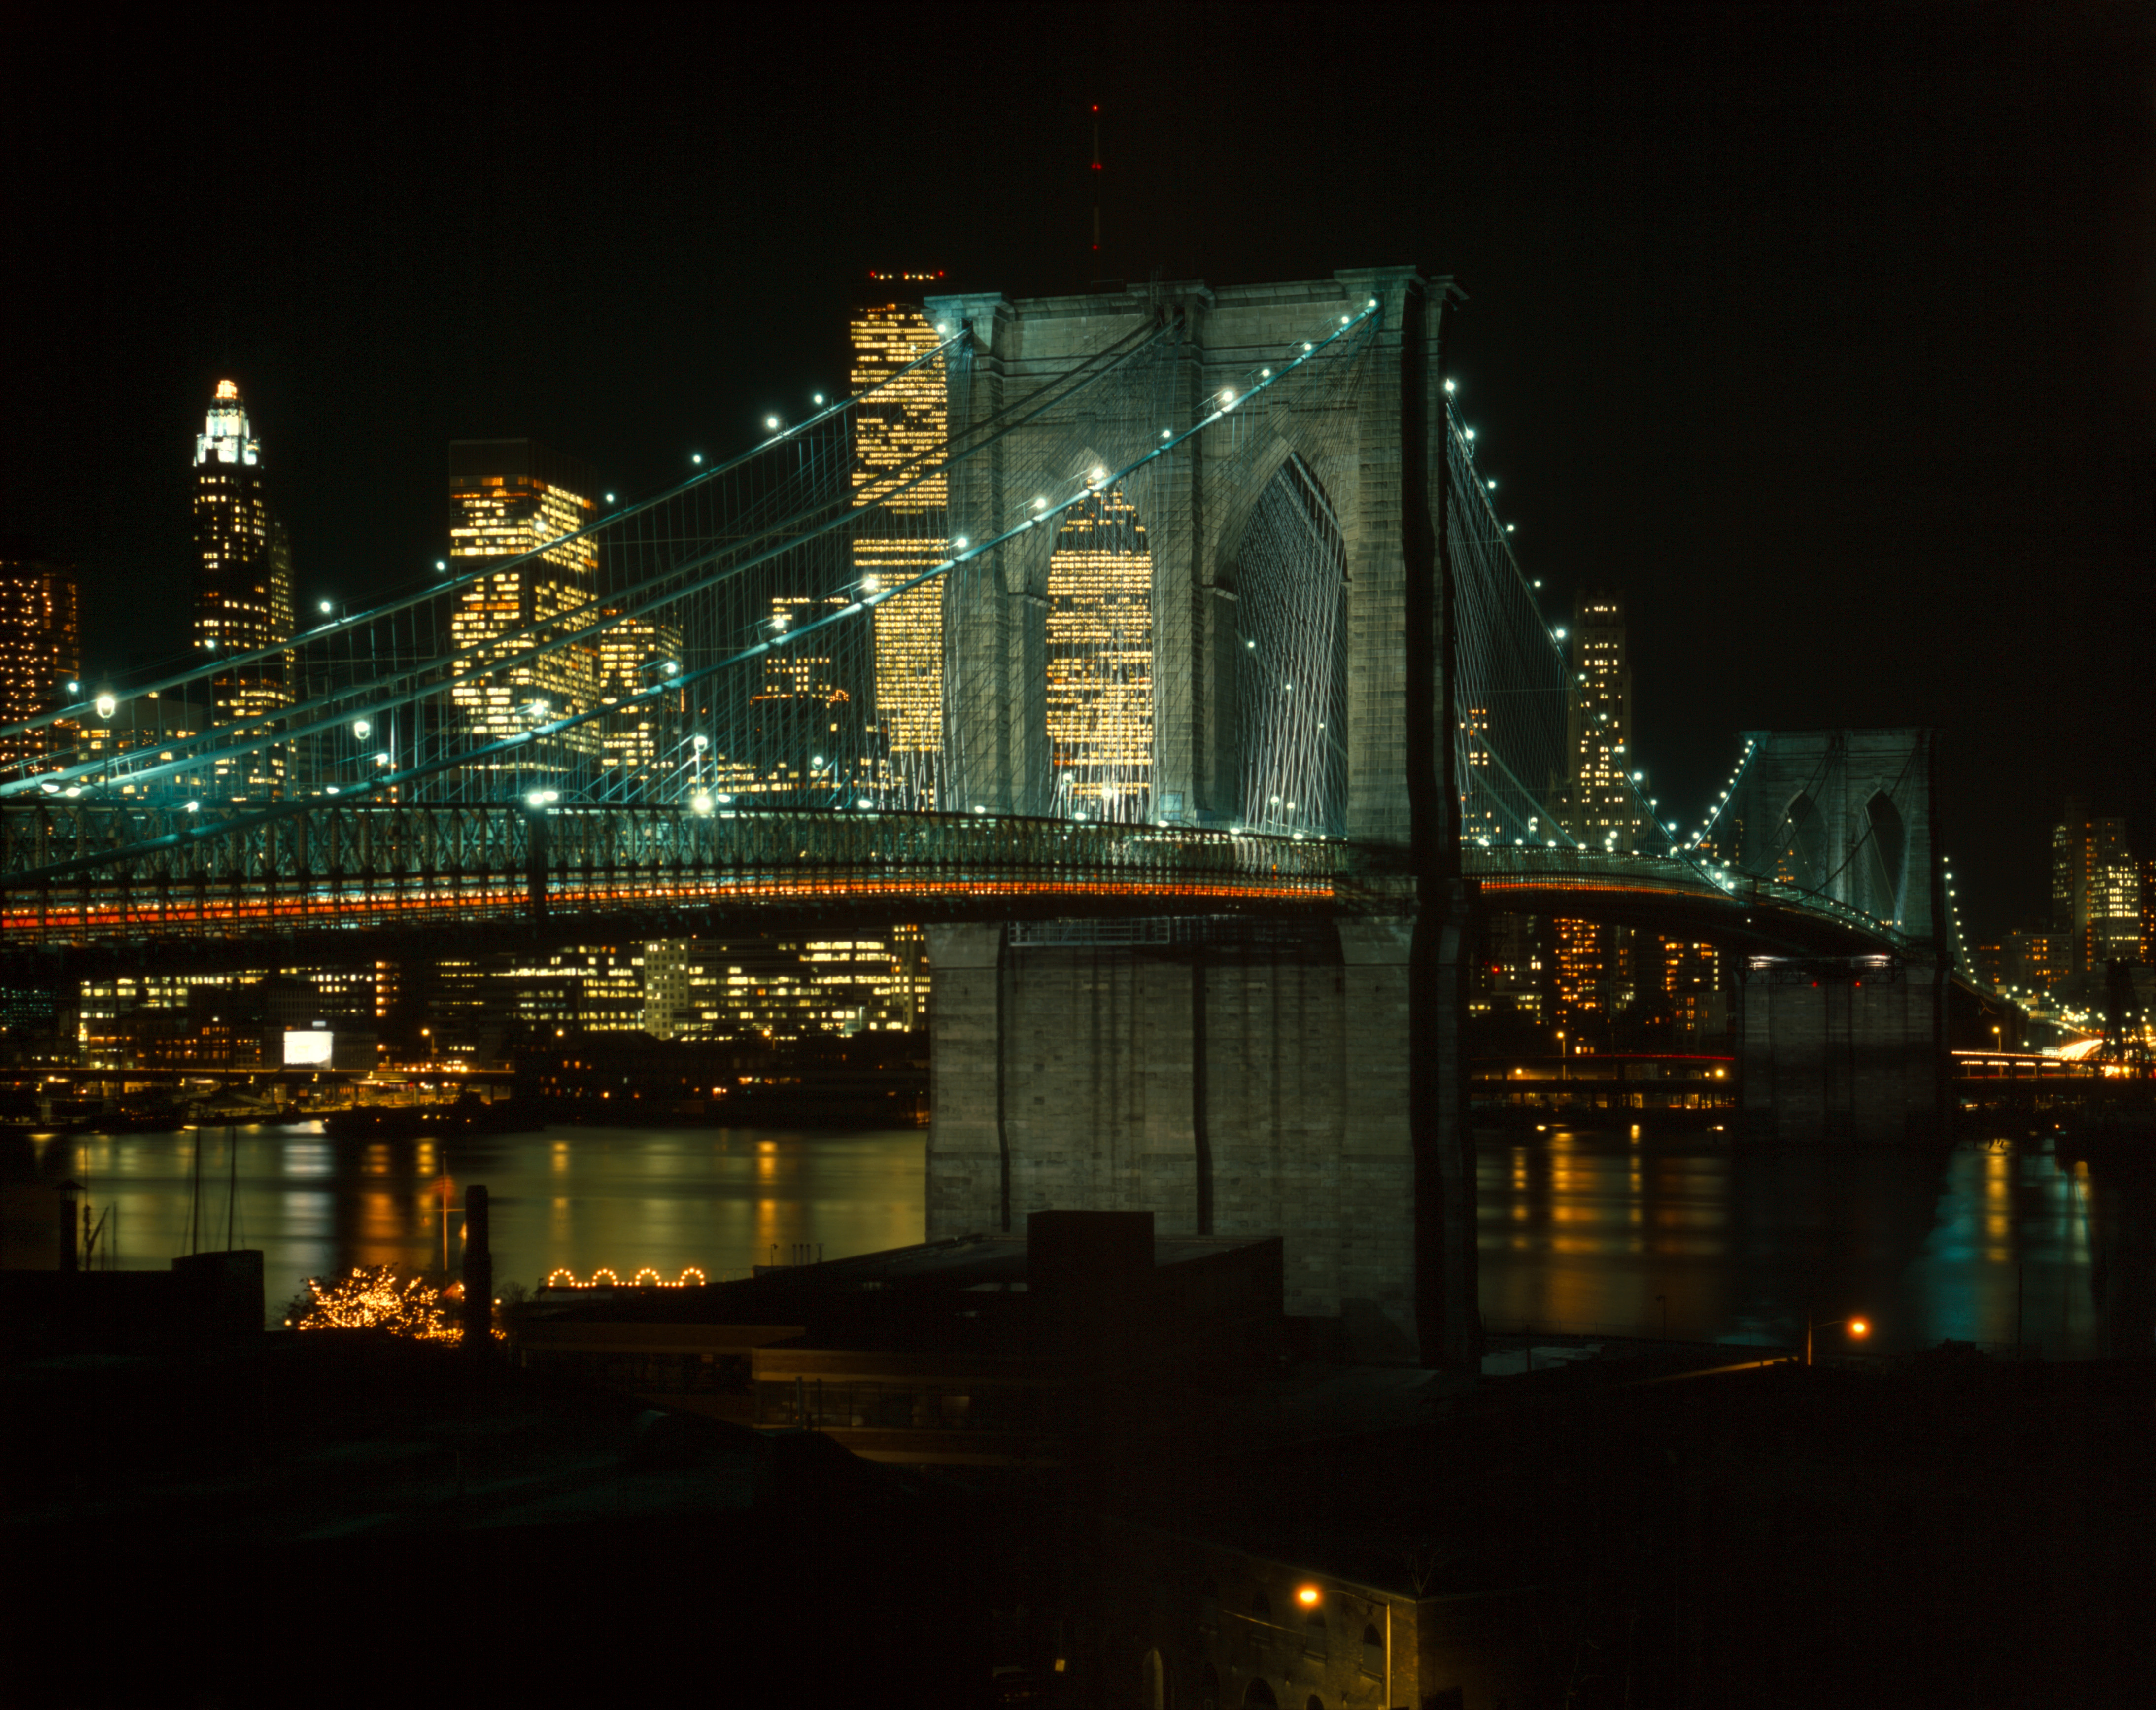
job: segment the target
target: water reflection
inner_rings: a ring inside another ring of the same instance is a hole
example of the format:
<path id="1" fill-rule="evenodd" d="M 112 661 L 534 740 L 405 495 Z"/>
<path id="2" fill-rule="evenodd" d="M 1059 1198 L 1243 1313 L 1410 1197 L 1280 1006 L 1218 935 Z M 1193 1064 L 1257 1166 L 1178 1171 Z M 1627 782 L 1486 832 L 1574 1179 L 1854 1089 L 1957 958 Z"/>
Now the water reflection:
<path id="1" fill-rule="evenodd" d="M 605 1266 L 626 1276 L 648 1264 L 670 1277 L 691 1265 L 712 1276 L 742 1272 L 798 1243 L 821 1243 L 828 1257 L 917 1242 L 925 1230 L 925 1137 L 918 1131 L 811 1134 L 780 1130 L 617 1130 L 588 1127 L 529 1136 L 480 1136 L 456 1143 L 374 1141 L 342 1148 L 307 1127 L 0 1141 L 0 1181 L 5 1181 L 4 1264 L 49 1266 L 54 1261 L 51 1185 L 70 1175 L 88 1185 L 90 1203 L 110 1216 L 121 1266 L 161 1268 L 187 1248 L 199 1144 L 202 1245 L 223 1246 L 228 1210 L 236 1244 L 264 1248 L 268 1304 L 280 1310 L 311 1275 L 333 1274 L 357 1263 L 432 1271 L 460 1261 L 461 1192 L 474 1181 L 490 1188 L 496 1277 L 535 1284 L 557 1266 L 583 1276 Z M 444 1177 L 454 1195 L 444 1222 Z"/>
<path id="2" fill-rule="evenodd" d="M 1478 1160 L 1481 1307 L 1489 1322 L 1659 1329 L 1666 1318 L 1671 1334 L 1788 1342 L 1800 1327 L 1808 1299 L 1821 1320 L 1864 1312 L 1876 1327 L 1867 1347 L 1888 1353 L 1955 1338 L 2011 1348 L 2017 1338 L 2054 1359 L 2148 1345 L 2152 1307 L 2149 1191 L 2145 1170 L 2094 1184 L 2086 1165 L 2062 1166 L 2048 1149 L 1966 1145 L 1948 1153 L 1730 1145 L 1703 1137 L 1654 1137 L 1557 1128 L 1530 1137 L 1484 1135 Z M 2116 1230 L 2115 1256 L 2092 1256 L 2092 1207 L 2101 1204 L 2098 1228 Z"/>

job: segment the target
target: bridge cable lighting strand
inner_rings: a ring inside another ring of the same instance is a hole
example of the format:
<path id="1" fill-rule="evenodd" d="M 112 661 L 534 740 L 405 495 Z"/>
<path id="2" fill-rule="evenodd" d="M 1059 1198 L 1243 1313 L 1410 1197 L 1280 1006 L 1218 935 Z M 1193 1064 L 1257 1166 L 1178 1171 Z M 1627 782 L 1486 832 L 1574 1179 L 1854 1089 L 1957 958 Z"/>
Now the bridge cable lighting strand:
<path id="1" fill-rule="evenodd" d="M 355 784 L 347 793 L 371 795 L 449 770 L 466 768 L 527 744 L 536 737 L 552 736 L 614 713 L 615 707 L 603 703 L 581 713 L 572 713 L 521 733 L 455 755 L 441 755 Z M 844 613 L 834 613 L 804 622 L 776 641 L 758 643 L 673 679 L 667 688 L 685 688 L 844 620 Z M 167 847 L 185 840 L 182 834 L 167 834 L 117 849 L 96 852 L 37 870 L 36 877 L 59 877 Z M 1350 331 L 1378 313 L 1374 306 L 1357 316 L 1343 317 L 1342 327 L 1312 342 L 1312 351 L 1292 359 L 1255 390 L 1277 385 Z M 305 799 L 265 806 L 226 822 L 220 830 L 236 833 L 305 813 L 311 805 Z M 1167 442 L 1144 453 L 1110 477 L 1106 485 L 1116 485 L 1219 420 L 1222 413 L 1217 410 Z M 954 566 L 949 558 L 892 587 L 886 598 L 933 580 Z M 1025 531 L 1032 518 L 982 543 L 977 550 L 985 552 Z M 798 547 L 798 537 L 732 570 L 735 574 Z M 609 626 L 603 624 L 560 637 L 548 652 Z M 1084 496 L 1074 496 L 1045 512 L 1050 516 L 1082 503 Z M 820 534 L 853 519 L 848 516 L 812 532 Z M 513 661 L 499 661 L 491 669 L 504 670 Z"/>
<path id="2" fill-rule="evenodd" d="M 402 706 L 453 691 L 460 685 L 547 657 L 562 648 L 603 634 L 627 618 L 643 615 L 647 597 L 655 596 L 665 603 L 672 603 L 745 574 L 820 536 L 856 526 L 859 514 L 850 509 L 830 516 L 826 521 L 703 578 L 683 583 L 681 575 L 722 557 L 737 543 L 730 542 L 707 553 L 672 563 L 631 586 L 587 602 L 579 613 L 600 614 L 581 629 L 554 634 L 550 639 L 514 655 L 491 657 L 453 675 L 408 687 L 385 703 Z M 1102 352 L 1095 352 L 1075 367 L 1044 388 L 1026 413 L 989 439 L 977 442 L 886 496 L 886 500 L 935 478 L 1025 423 L 1058 407 L 1165 336 L 1165 330 L 1140 328 Z M 241 748 L 212 749 L 187 743 L 179 744 L 180 757 L 130 771 L 129 777 L 142 782 L 281 742 L 287 743 L 333 729 L 343 715 L 310 726 L 292 726 L 289 720 L 302 708 L 285 709 L 285 729 Z M 540 633 L 560 619 L 534 621 L 490 639 L 489 646 L 498 647 L 504 639 Z M 476 582 L 482 575 L 498 573 L 523 560 L 520 558 L 494 565 L 465 580 Z M 323 706 L 349 698 L 351 691 L 340 691 L 318 697 L 312 706 Z M 231 731 L 228 726 L 203 732 L 199 741 L 204 743 Z M 91 761 L 73 770 L 81 775 L 98 769 L 102 761 Z M 639 692 L 649 696 L 664 691 L 659 685 Z M 676 496 L 690 484 L 685 483 L 667 496 Z M 459 763 L 452 760 L 434 770 L 446 769 Z M 378 683 L 363 686 L 371 692 L 380 690 Z M 418 675 L 417 668 L 406 678 L 408 684 Z M 469 655 L 476 662 L 480 655 L 475 648 Z M 879 388 L 860 395 L 863 399 L 871 397 Z M 452 665 L 466 655 L 451 655 Z M 767 537 L 777 531 L 767 526 Z M 269 729 L 266 721 L 259 732 Z"/>
<path id="3" fill-rule="evenodd" d="M 485 567 L 340 619 L 305 633 L 312 641 L 386 619 L 559 552 L 562 548 L 669 501 L 699 485 L 724 475 L 766 454 L 769 442 L 760 442 L 735 456 L 545 543 L 506 560 L 490 560 Z M 892 388 L 919 368 L 939 360 L 966 335 L 963 331 L 947 337 L 864 392 L 843 397 L 802 424 L 803 430 L 840 415 Z M 190 685 L 198 679 L 282 657 L 295 644 L 288 642 L 222 656 L 214 665 L 201 666 L 151 681 L 130 691 L 131 696 L 147 696 Z M 0 727 L 0 739 L 78 714 L 80 709 L 63 707 Z M 437 571 L 446 570 L 446 560 L 436 560 Z"/>

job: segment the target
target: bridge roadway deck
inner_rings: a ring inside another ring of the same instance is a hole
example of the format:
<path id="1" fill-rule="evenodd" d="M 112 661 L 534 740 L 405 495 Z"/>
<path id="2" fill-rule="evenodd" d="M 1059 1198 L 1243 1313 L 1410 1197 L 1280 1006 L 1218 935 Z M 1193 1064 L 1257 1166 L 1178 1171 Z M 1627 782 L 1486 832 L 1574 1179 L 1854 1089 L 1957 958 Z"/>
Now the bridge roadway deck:
<path id="1" fill-rule="evenodd" d="M 672 808 L 311 806 L 205 824 L 134 809 L 105 815 L 10 809 L 0 819 L 0 959 L 12 970 L 182 964 L 234 967 L 574 941 L 592 937 L 685 937 L 877 922 L 1204 914 L 1297 915 L 1403 911 L 1414 893 L 1404 851 L 1320 839 L 1147 825 L 1107 825 L 1005 817 L 789 810 L 704 814 Z M 1605 918 L 1789 953 L 1899 953 L 1912 948 L 1878 922 L 1790 888 L 1749 879 L 1715 881 L 1683 860 L 1560 849 L 1466 850 L 1464 873 L 1486 906 L 1512 912 Z"/>

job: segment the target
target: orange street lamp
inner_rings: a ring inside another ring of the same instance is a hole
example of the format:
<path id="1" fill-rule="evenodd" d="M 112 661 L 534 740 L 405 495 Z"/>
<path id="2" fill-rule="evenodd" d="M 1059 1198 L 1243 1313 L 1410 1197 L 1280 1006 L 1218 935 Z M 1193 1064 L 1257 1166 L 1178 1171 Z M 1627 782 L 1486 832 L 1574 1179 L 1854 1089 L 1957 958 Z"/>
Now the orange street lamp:
<path id="1" fill-rule="evenodd" d="M 1871 1327 L 1866 1319 L 1860 1316 L 1824 1323 L 1815 1323 L 1808 1302 L 1806 1317 L 1804 1350 L 1804 1365 L 1809 1368 L 1814 1363 L 1814 1334 L 1815 1330 L 1823 1330 L 1845 1327 L 1852 1338 L 1861 1338 L 1868 1334 Z"/>
<path id="2" fill-rule="evenodd" d="M 1296 1594 L 1297 1602 L 1306 1609 L 1314 1608 L 1321 1600 L 1321 1593 L 1317 1586 L 1306 1584 L 1299 1588 Z"/>

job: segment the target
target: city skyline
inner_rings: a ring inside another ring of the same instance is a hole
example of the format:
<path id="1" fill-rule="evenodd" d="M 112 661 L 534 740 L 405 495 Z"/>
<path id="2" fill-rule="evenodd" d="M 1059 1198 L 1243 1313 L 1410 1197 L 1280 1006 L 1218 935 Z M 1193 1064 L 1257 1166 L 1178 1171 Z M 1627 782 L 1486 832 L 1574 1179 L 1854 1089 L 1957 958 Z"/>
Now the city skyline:
<path id="1" fill-rule="evenodd" d="M 1447 8 L 1435 83 L 1471 147 L 1392 129 L 1409 95 L 1404 70 L 1353 88 L 1332 72 L 1281 93 L 1284 115 L 1422 193 L 1404 203 L 1314 151 L 1220 131 L 1179 98 L 1153 59 L 1106 68 L 1040 55 L 1042 86 L 982 92 L 995 135 L 976 178 L 929 195 L 904 172 L 828 192 L 851 148 L 787 149 L 776 89 L 747 93 L 738 204 L 721 218 L 693 195 L 700 145 L 657 100 L 599 126 L 589 157 L 542 137 L 536 172 L 607 201 L 630 231 L 670 229 L 669 208 L 696 208 L 652 267 L 556 274 L 454 240 L 465 219 L 438 187 L 481 174 L 510 107 L 372 44 L 301 100 L 268 36 L 246 41 L 266 177 L 248 290 L 192 261 L 193 187 L 164 144 L 189 125 L 200 45 L 172 36 L 167 78 L 29 183 L 24 218 L 45 228 L 54 321 L 13 332 L 10 362 L 39 411 L 6 424 L 0 524 L 80 567 L 89 670 L 172 655 L 186 621 L 187 497 L 170 448 L 218 377 L 234 377 L 270 435 L 279 508 L 291 521 L 302 613 L 425 578 L 439 550 L 439 445 L 453 438 L 526 434 L 592 456 L 620 491 L 645 491 L 844 381 L 854 285 L 886 256 L 930 256 L 968 287 L 1019 295 L 1086 289 L 1096 203 L 1116 273 L 1224 281 L 1312 276 L 1358 254 L 1403 255 L 1455 276 L 1470 297 L 1450 320 L 1447 363 L 1558 622 L 1580 585 L 1627 587 L 1657 795 L 1691 809 L 1720 787 L 1741 729 L 1938 722 L 1951 843 L 1984 933 L 2002 930 L 2048 887 L 2047 828 L 2076 783 L 2152 836 L 2150 769 L 2135 757 L 2132 672 L 2103 644 L 2133 633 L 2150 547 L 2156 409 L 2135 163 L 2151 153 L 2135 75 L 2150 62 L 2148 32 L 2120 13 L 1883 15 L 1831 29 L 1789 16 L 1727 13 L 1683 33 L 1627 7 L 1527 14 Z M 1975 280 L 2019 276 L 2030 257 L 2045 307 L 2006 364 L 2041 441 L 1985 432 L 1999 369 L 1966 358 L 1991 337 Z M 2083 657 L 2098 661 L 2054 685 L 2047 720 L 1980 685 L 2010 660 Z M 370 140 L 363 90 L 406 84 L 456 124 Z M 64 70 L 10 110 L 29 160 L 69 110 Z M 634 27 L 592 44 L 603 107 L 644 54 Z M 1302 28 L 1282 11 L 1219 49 L 1263 87 L 1277 80 L 1254 46 Z M 1768 100 L 1736 102 L 1721 69 L 1758 59 L 1785 67 Z M 855 45 L 904 64 L 906 33 L 869 22 Z M 2056 567 L 2033 604 L 1993 598 L 2035 564 Z M 1719 139 L 1712 167 L 1691 159 L 1686 111 Z M 1111 191 L 1101 203 L 1090 173 L 1096 103 Z M 1830 113 L 1816 161 L 1785 146 Z M 100 226 L 85 211 L 125 199 L 136 219 Z M 1802 275 L 1784 264 L 1791 231 L 1814 249 Z M 1205 200 L 1162 162 L 1203 164 Z M 1165 40 L 1194 47 L 1194 23 L 1171 13 Z M 2015 833 L 1979 837 L 1976 803 Z M 1019 39 L 1050 44 L 1046 18 L 1023 21 Z M 54 21 L 50 64 L 75 64 Z"/>

